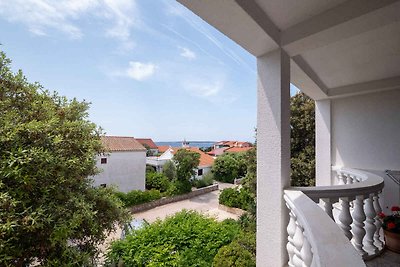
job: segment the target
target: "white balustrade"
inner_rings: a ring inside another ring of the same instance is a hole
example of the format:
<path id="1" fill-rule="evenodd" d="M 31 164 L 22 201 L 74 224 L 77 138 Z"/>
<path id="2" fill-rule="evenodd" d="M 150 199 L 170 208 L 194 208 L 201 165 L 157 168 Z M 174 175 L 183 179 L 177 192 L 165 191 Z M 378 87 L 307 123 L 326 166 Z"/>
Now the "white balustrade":
<path id="1" fill-rule="evenodd" d="M 365 229 L 364 228 L 364 222 L 366 218 L 363 206 L 364 206 L 364 197 L 362 196 L 357 196 L 355 202 L 355 207 L 352 215 L 353 219 L 353 225 L 352 229 L 353 235 L 354 245 L 357 250 L 360 254 L 361 256 L 365 257 L 366 253 L 364 249 L 363 248 L 363 240 L 366 233 Z"/>
<path id="2" fill-rule="evenodd" d="M 373 205 L 373 195 L 375 194 L 370 194 L 367 199 L 366 197 L 365 204 L 365 216 L 366 214 L 365 229 L 366 233 L 365 240 L 365 249 L 368 253 L 369 254 L 376 254 L 379 250 L 379 249 L 374 243 L 374 237 L 376 230 L 375 220 L 377 217 L 377 215 Z"/>
<path id="3" fill-rule="evenodd" d="M 325 212 L 326 217 L 338 225 L 341 230 L 343 235 L 363 259 L 368 259 L 378 255 L 382 250 L 384 246 L 381 229 L 382 223 L 378 215 L 381 211 L 381 207 L 379 203 L 379 194 L 382 190 L 383 186 L 383 178 L 379 176 L 365 171 L 345 168 L 337 170 L 337 175 L 338 185 L 331 186 L 309 187 L 293 187 L 289 190 L 285 190 L 285 196 L 286 204 L 289 210 L 290 220 L 287 228 L 288 234 L 288 241 L 287 248 L 289 255 L 289 266 L 311 266 L 316 261 L 321 260 L 315 247 L 312 233 L 315 229 L 305 229 L 305 225 L 310 224 L 310 220 L 315 220 L 315 218 L 307 217 L 300 219 L 298 210 L 301 210 L 300 204 L 289 197 L 294 191 L 302 193 L 319 209 Z M 321 203 L 320 207 L 316 203 Z"/>
<path id="4" fill-rule="evenodd" d="M 341 205 L 341 209 L 339 217 L 339 223 L 338 223 L 340 227 L 344 233 L 346 237 L 350 240 L 352 239 L 351 226 L 351 225 L 353 221 L 350 211 L 349 198 L 345 197 L 341 198 L 340 199 Z"/>
<path id="5" fill-rule="evenodd" d="M 373 204 L 375 211 L 377 215 L 375 218 L 375 222 L 376 230 L 374 236 L 375 245 L 377 246 L 379 250 L 383 249 L 384 245 L 381 238 L 381 234 L 380 234 L 382 226 L 382 222 L 379 217 L 378 214 L 382 212 L 382 210 L 379 201 L 379 193 L 381 192 L 375 192 L 373 195 Z"/>

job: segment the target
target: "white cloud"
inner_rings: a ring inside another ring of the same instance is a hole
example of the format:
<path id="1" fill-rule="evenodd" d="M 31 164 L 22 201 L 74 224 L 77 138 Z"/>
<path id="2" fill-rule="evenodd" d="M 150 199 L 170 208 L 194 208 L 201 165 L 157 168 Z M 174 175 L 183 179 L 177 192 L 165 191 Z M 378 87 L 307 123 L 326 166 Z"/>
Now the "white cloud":
<path id="1" fill-rule="evenodd" d="M 181 51 L 180 55 L 183 57 L 188 58 L 186 59 L 192 60 L 196 59 L 196 54 L 191 50 L 185 47 L 179 47 L 179 48 Z"/>
<path id="2" fill-rule="evenodd" d="M 131 61 L 130 63 L 129 61 L 129 67 L 126 71 L 126 76 L 127 76 L 138 81 L 142 81 L 150 77 L 154 74 L 157 67 L 155 64 L 149 63 L 144 63 L 135 61 Z"/>
<path id="3" fill-rule="evenodd" d="M 37 0 L 0 0 L 0 15 L 11 22 L 24 24 L 32 34 L 40 36 L 48 35 L 51 30 L 59 31 L 74 39 L 80 38 L 84 35 L 78 24 L 78 20 L 87 15 L 94 16 L 100 19 L 107 20 L 109 27 L 105 29 L 105 35 L 120 40 L 125 47 L 131 47 L 132 41 L 128 40 L 131 36 L 131 29 L 139 23 L 138 11 L 134 0 Z"/>
<path id="4" fill-rule="evenodd" d="M 200 97 L 207 98 L 215 96 L 220 92 L 222 88 L 222 84 L 219 82 L 210 83 L 204 82 L 188 82 L 184 84 L 184 87 L 196 96 Z"/>

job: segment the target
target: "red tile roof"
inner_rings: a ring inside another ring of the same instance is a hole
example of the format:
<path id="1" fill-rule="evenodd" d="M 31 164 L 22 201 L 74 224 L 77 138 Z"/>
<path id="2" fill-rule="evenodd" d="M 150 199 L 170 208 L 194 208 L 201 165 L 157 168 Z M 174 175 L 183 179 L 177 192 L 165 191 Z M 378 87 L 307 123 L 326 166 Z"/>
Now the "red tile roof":
<path id="1" fill-rule="evenodd" d="M 224 151 L 227 153 L 232 153 L 245 152 L 253 148 L 254 147 L 231 147 L 227 149 Z"/>
<path id="2" fill-rule="evenodd" d="M 104 147 L 108 150 L 112 152 L 113 151 L 146 151 L 146 148 L 141 145 L 135 138 L 131 137 L 111 136 L 104 136 L 100 138 L 102 142 Z"/>
<path id="3" fill-rule="evenodd" d="M 136 138 L 136 140 L 144 146 L 146 145 L 151 149 L 156 149 L 158 148 L 156 144 L 154 143 L 152 139 L 148 138 Z"/>
<path id="4" fill-rule="evenodd" d="M 205 167 L 212 166 L 214 162 L 214 158 L 200 150 L 199 148 L 195 147 L 181 148 L 183 147 L 172 147 L 173 153 L 174 154 L 180 149 L 186 149 L 190 151 L 195 152 L 200 154 L 200 161 L 198 166 L 201 167 Z"/>
<path id="5" fill-rule="evenodd" d="M 169 146 L 158 146 L 158 149 L 160 153 L 164 153 L 166 151 L 171 147 Z"/>
<path id="6" fill-rule="evenodd" d="M 207 153 L 207 154 L 217 156 L 222 155 L 226 149 L 229 149 L 226 147 L 222 147 L 220 148 L 214 149 L 208 152 Z"/>

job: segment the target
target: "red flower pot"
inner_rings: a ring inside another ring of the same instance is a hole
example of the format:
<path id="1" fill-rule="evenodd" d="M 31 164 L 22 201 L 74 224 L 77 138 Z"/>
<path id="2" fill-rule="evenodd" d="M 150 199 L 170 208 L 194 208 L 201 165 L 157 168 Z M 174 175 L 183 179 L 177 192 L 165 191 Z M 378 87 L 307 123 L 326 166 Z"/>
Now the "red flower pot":
<path id="1" fill-rule="evenodd" d="M 386 247 L 390 250 L 397 253 L 400 253 L 400 235 L 399 233 L 395 233 L 384 230 L 385 239 Z"/>

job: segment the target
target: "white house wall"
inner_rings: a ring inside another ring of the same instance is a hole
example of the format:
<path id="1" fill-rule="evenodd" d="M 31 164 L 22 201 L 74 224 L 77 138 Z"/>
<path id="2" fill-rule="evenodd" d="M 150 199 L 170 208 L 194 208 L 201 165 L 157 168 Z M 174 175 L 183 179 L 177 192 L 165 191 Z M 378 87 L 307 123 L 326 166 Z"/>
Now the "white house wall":
<path id="1" fill-rule="evenodd" d="M 94 177 L 93 176 L 95 186 L 100 186 L 101 184 L 112 185 L 116 185 L 120 191 L 125 192 L 133 190 L 145 190 L 145 179 L 146 157 L 146 151 L 129 151 L 127 152 L 112 152 L 107 156 L 98 157 L 97 167 L 103 171 Z M 105 157 L 107 158 L 107 164 L 100 164 L 100 159 Z"/>
<path id="2" fill-rule="evenodd" d="M 381 170 L 389 169 L 400 170 L 400 90 L 389 91 L 332 100 L 332 165 L 342 166 L 354 168 Z"/>

